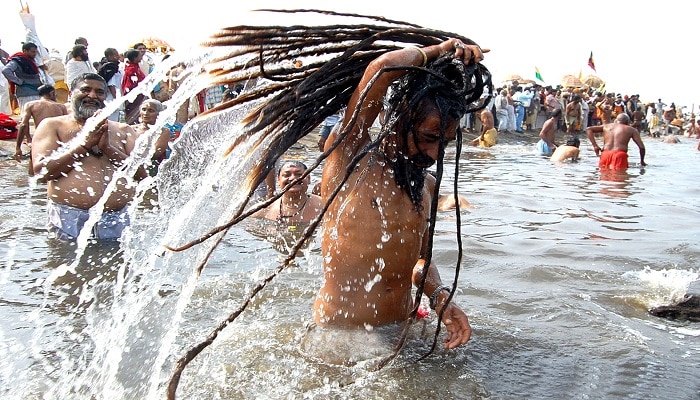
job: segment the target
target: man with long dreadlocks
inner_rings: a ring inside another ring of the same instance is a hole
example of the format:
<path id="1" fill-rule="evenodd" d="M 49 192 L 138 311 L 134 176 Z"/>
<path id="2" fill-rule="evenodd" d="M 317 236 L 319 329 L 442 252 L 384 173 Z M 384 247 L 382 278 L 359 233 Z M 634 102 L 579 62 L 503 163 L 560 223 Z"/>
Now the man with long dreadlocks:
<path id="1" fill-rule="evenodd" d="M 459 221 L 457 215 L 458 257 L 453 287 L 444 286 L 431 257 L 445 150 L 449 142 L 456 139 L 454 206 L 459 209 L 457 181 L 462 138 L 459 122 L 464 115 L 484 109 L 493 91 L 490 73 L 481 63 L 485 51 L 466 37 L 384 18 L 317 10 L 257 10 L 285 13 L 310 12 L 337 16 L 369 18 L 389 25 L 269 26 L 239 26 L 227 28 L 212 37 L 207 46 L 233 46 L 228 56 L 212 64 L 209 73 L 221 84 L 236 84 L 250 79 L 259 82 L 232 101 L 208 111 L 214 113 L 242 110 L 245 114 L 236 137 L 223 156 L 239 156 L 236 168 L 248 170 L 241 186 L 249 199 L 286 151 L 330 116 L 345 108 L 345 114 L 324 143 L 324 151 L 305 172 L 272 197 L 247 209 L 247 199 L 238 204 L 236 214 L 226 223 L 179 247 L 165 246 L 172 251 L 182 251 L 212 238 L 273 202 L 324 162 L 321 185 L 322 209 L 280 265 L 250 291 L 249 296 L 204 340 L 179 359 L 168 386 L 169 399 L 174 397 L 183 369 L 248 307 L 250 300 L 290 264 L 322 221 L 322 249 L 325 280 L 313 306 L 316 325 L 341 329 L 319 329 L 318 344 L 328 343 L 331 354 L 344 343 L 351 352 L 366 346 L 369 335 L 362 335 L 363 345 L 357 346 L 345 340 L 374 327 L 408 328 L 418 315 L 421 296 L 425 293 L 447 329 L 444 345 L 449 350 L 469 342 L 471 329 L 467 315 L 451 301 L 457 284 L 462 254 Z M 408 336 L 404 328 L 391 356 L 381 359 L 379 369 L 396 356 Z M 289 59 L 308 58 L 299 68 L 287 68 Z M 331 355 L 313 343 L 305 347 L 322 356 Z M 381 112 L 380 133 L 369 132 Z M 435 176 L 426 171 L 437 162 Z M 416 284 L 415 296 L 412 300 L 412 285 Z M 384 342 L 382 334 L 371 336 Z M 439 325 L 432 345 L 438 338 Z"/>
<path id="2" fill-rule="evenodd" d="M 443 285 L 437 267 L 431 263 L 425 268 L 426 250 L 430 236 L 428 230 L 436 179 L 425 170 L 443 157 L 446 144 L 457 137 L 460 119 L 469 107 L 463 91 L 472 79 L 467 73 L 469 65 L 479 63 L 483 58 L 483 51 L 476 45 L 465 45 L 460 39 L 449 39 L 439 44 L 421 48 L 410 47 L 385 53 L 370 63 L 349 102 L 341 128 L 334 131 L 324 147 L 329 150 L 339 135 L 348 134 L 330 154 L 323 169 L 321 191 L 324 201 L 329 198 L 355 157 L 372 143 L 369 128 L 382 108 L 382 100 L 391 86 L 387 121 L 380 135 L 387 134 L 359 163 L 328 208 L 324 221 L 322 242 L 325 281 L 315 302 L 314 315 L 318 325 L 346 327 L 373 327 L 406 321 L 415 308 L 411 294 L 411 283 L 423 288 L 423 293 L 429 296 L 431 307 L 441 314 L 447 332 L 443 343 L 448 350 L 464 344 L 470 339 L 471 329 L 467 315 L 455 304 L 447 301 L 453 288 Z"/>

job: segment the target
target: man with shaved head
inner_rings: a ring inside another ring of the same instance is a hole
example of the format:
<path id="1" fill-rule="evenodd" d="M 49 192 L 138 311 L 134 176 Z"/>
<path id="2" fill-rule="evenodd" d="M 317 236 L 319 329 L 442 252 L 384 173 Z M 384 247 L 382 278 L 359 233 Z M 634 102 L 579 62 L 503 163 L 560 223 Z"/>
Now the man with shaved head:
<path id="1" fill-rule="evenodd" d="M 612 169 L 619 170 L 628 168 L 628 153 L 627 155 L 629 141 L 633 140 L 639 148 L 640 164 L 644 167 L 645 148 L 638 130 L 630 126 L 630 120 L 628 114 L 622 113 L 616 117 L 614 122 L 598 126 L 593 126 L 586 129 L 587 135 L 597 155 L 600 155 L 599 166 L 600 169 Z M 602 150 L 598 145 L 595 138 L 595 134 L 599 134 L 602 133 L 604 142 Z"/>

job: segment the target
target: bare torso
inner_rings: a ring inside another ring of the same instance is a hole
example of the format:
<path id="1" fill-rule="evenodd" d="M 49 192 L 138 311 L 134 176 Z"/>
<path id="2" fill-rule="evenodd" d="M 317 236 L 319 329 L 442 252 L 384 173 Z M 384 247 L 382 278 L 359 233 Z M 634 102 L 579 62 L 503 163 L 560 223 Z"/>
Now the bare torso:
<path id="1" fill-rule="evenodd" d="M 87 155 L 74 161 L 74 167 L 60 175 L 47 180 L 47 190 L 48 198 L 54 202 L 82 209 L 89 209 L 97 203 L 105 192 L 117 168 L 106 154 L 99 156 L 87 152 Z M 60 144 L 67 143 L 77 135 L 81 127 L 71 115 L 45 119 L 36 134 L 33 154 L 36 163 L 41 163 L 43 158 L 51 158 Z M 107 130 L 110 145 L 122 152 L 128 154 L 133 147 L 135 136 L 132 129 L 128 125 L 107 121 L 109 125 Z M 134 196 L 134 187 L 127 184 L 126 179 L 120 179 L 117 183 L 115 189 L 105 203 L 105 210 L 118 210 L 124 208 Z"/>
<path id="2" fill-rule="evenodd" d="M 560 162 L 570 160 L 574 161 L 578 159 L 579 153 L 579 148 L 574 146 L 564 145 L 556 148 L 550 159 L 552 161 L 556 162 Z"/>
<path id="3" fill-rule="evenodd" d="M 405 320 L 411 310 L 411 271 L 419 258 L 424 233 L 427 227 L 430 193 L 427 184 L 423 191 L 423 211 L 417 211 L 407 194 L 396 185 L 393 174 L 380 154 L 374 161 L 365 159 L 352 175 L 326 214 L 323 225 L 324 272 L 325 282 L 315 303 L 315 318 L 318 323 L 345 326 L 381 325 Z M 355 187 L 368 187 L 374 190 L 355 190 Z M 333 166 L 325 165 L 324 174 Z M 401 215 L 401 218 L 391 218 L 395 215 Z M 356 232 L 363 234 L 349 235 Z"/>
<path id="4" fill-rule="evenodd" d="M 617 123 L 611 123 L 603 126 L 603 139 L 604 141 L 603 150 L 619 150 L 627 152 L 629 142 L 633 137 L 636 131 L 638 136 L 638 131 L 630 126 Z"/>
<path id="5" fill-rule="evenodd" d="M 313 194 L 308 195 L 307 200 L 302 202 L 301 208 L 297 213 L 293 213 L 284 216 L 280 219 L 280 215 L 282 197 L 276 200 L 267 207 L 254 214 L 253 217 L 259 218 L 263 218 L 274 221 L 280 220 L 287 224 L 300 223 L 308 223 L 318 216 L 322 208 L 322 202 L 320 196 Z"/>
<path id="6" fill-rule="evenodd" d="M 544 122 L 539 135 L 539 137 L 550 145 L 550 147 L 555 147 L 555 136 L 557 124 L 557 119 L 551 118 Z"/>
<path id="7" fill-rule="evenodd" d="M 580 117 L 581 115 L 581 107 L 579 103 L 571 101 L 567 106 L 566 109 L 566 113 L 568 117 Z"/>
<path id="8" fill-rule="evenodd" d="M 45 118 L 65 115 L 69 114 L 68 113 L 66 106 L 57 102 L 44 99 L 41 99 L 26 105 L 26 111 L 33 121 L 36 128 Z"/>

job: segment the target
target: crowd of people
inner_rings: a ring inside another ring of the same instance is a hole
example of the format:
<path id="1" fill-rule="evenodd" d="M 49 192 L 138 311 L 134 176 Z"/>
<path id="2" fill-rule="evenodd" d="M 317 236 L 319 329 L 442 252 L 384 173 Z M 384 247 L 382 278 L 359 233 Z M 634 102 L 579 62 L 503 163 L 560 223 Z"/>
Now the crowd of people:
<path id="1" fill-rule="evenodd" d="M 487 148 L 497 144 L 499 134 L 541 130 L 536 150 L 559 161 L 578 158 L 579 134 L 585 131 L 600 159 L 600 168 L 626 169 L 629 140 L 639 145 L 642 166 L 645 154 L 641 132 L 654 136 L 682 132 L 700 136 L 693 114 L 689 119 L 671 103 L 640 101 L 637 95 L 627 96 L 587 88 L 537 87 L 511 82 L 499 88 L 473 87 L 496 94 L 486 105 L 472 106 L 487 98 L 481 91 L 470 101 L 454 87 L 469 87 L 476 69 L 465 69 L 464 65 L 480 65 L 485 53 L 479 46 L 453 38 L 433 45 L 388 51 L 368 63 L 346 106 L 320 124 L 319 150 L 328 152 L 317 194 L 307 194 L 308 180 L 289 185 L 307 169 L 301 162 L 281 162 L 276 172 L 276 190 L 286 189 L 283 196 L 254 216 L 281 222 L 309 222 L 326 205 L 321 241 L 324 263 L 324 281 L 313 307 L 314 321 L 321 326 L 354 327 L 380 326 L 405 321 L 416 309 L 410 288 L 417 287 L 430 299 L 430 306 L 438 312 L 446 329 L 445 347 L 451 349 L 468 343 L 472 333 L 467 314 L 453 301 L 454 287 L 443 284 L 436 265 L 430 262 L 428 244 L 432 199 L 438 195 L 435 177 L 426 170 L 443 159 L 445 146 L 463 131 L 479 133 L 469 144 Z M 77 138 L 88 120 L 111 102 L 137 88 L 154 67 L 143 42 L 121 53 L 114 48 L 104 49 L 104 58 L 94 63 L 90 60 L 87 40 L 79 37 L 64 61 L 64 70 L 53 75 L 46 64 L 37 64 L 37 45 L 25 42 L 22 51 L 3 59 L 2 75 L 11 83 L 10 95 L 1 99 L 16 99 L 16 104 L 2 104 L 2 110 L 20 109 L 20 125 L 16 157 L 22 159 L 21 143 L 31 143 L 30 170 L 47 184 L 47 220 L 52 236 L 74 241 L 121 164 L 134 152 L 136 140 L 153 126 L 169 95 L 176 89 L 176 79 L 165 81 L 149 94 L 142 94 L 89 130 L 85 137 Z M 97 240 L 117 240 L 130 220 L 125 208 L 134 197 L 134 182 L 157 172 L 157 162 L 168 155 L 168 142 L 177 136 L 177 129 L 163 128 L 150 145 L 152 164 L 143 166 L 132 176 L 119 178 L 115 189 L 103 205 L 102 216 L 90 234 Z M 243 87 L 214 86 L 183 105 L 186 111 L 176 122 L 183 124 L 204 110 L 235 98 Z M 369 125 L 355 122 L 384 119 L 387 134 L 383 145 L 373 147 L 368 157 L 356 159 L 373 141 Z M 57 99 L 58 89 L 67 90 L 67 106 Z M 562 146 L 556 144 L 556 132 L 567 135 Z M 439 82 L 427 80 L 432 74 L 447 77 Z M 387 231 L 393 233 L 387 241 L 377 236 Z M 373 282 L 375 271 L 382 271 L 381 279 Z M 30 120 L 36 127 L 32 138 L 29 130 Z M 453 206 L 465 199 L 450 197 Z M 602 136 L 604 142 L 600 147 L 595 136 Z M 342 139 L 342 150 L 332 147 Z M 397 218 L 381 218 L 379 212 Z"/>
<path id="2" fill-rule="evenodd" d="M 508 133 L 522 134 L 526 131 L 538 131 L 553 117 L 556 110 L 560 110 L 561 114 L 557 119 L 556 129 L 571 135 L 583 133 L 590 126 L 602 125 L 614 121 L 617 116 L 623 113 L 629 117 L 631 126 L 638 130 L 641 134 L 656 137 L 671 135 L 697 136 L 699 132 L 697 128 L 698 121 L 693 111 L 687 112 L 672 102 L 668 104 L 659 99 L 655 101 L 642 101 L 637 94 L 629 95 L 605 91 L 603 87 L 596 87 L 584 85 L 580 87 L 546 86 L 530 83 L 522 83 L 516 80 L 507 82 L 495 90 L 495 95 L 489 107 L 494 117 L 497 134 Z M 551 148 L 542 147 L 542 154 L 551 154 L 555 148 L 550 140 L 548 144 Z M 466 130 L 475 128 L 467 125 Z"/>

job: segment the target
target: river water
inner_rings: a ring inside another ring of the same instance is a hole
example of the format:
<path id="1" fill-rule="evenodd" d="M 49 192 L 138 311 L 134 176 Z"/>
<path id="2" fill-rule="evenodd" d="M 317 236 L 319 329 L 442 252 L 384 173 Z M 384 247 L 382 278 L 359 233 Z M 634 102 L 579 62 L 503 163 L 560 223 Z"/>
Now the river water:
<path id="1" fill-rule="evenodd" d="M 621 176 L 601 176 L 588 140 L 582 141 L 582 159 L 576 163 L 555 164 L 533 153 L 536 133 L 523 136 L 504 135 L 492 149 L 464 148 L 459 169 L 458 186 L 474 207 L 460 213 L 464 253 L 455 300 L 469 313 L 474 332 L 468 345 L 452 351 L 437 350 L 423 361 L 416 361 L 429 349 L 435 324 L 434 315 L 418 323 L 399 357 L 378 372 L 363 363 L 327 363 L 307 354 L 302 345 L 314 297 L 322 281 L 319 245 L 315 240 L 253 300 L 249 307 L 184 371 L 177 394 L 182 399 L 386 399 L 407 398 L 464 399 L 610 399 L 700 399 L 700 324 L 659 319 L 646 312 L 649 308 L 679 300 L 687 292 L 697 292 L 700 225 L 696 139 L 684 139 L 676 145 L 645 137 L 648 167 L 639 168 L 636 147 L 631 147 L 631 168 Z M 27 178 L 26 161 L 18 165 L 7 155 L 0 160 L 0 252 L 3 261 L 0 278 L 0 397 L 8 399 L 109 399 L 164 398 L 164 387 L 179 356 L 201 341 L 245 299 L 254 285 L 274 271 L 283 257 L 278 245 L 254 236 L 245 223 L 234 226 L 221 239 L 199 278 L 193 271 L 202 259 L 164 250 L 159 244 L 202 234 L 189 231 L 211 215 L 222 200 L 203 201 L 205 209 L 187 210 L 185 205 L 163 197 L 189 198 L 187 180 L 199 173 L 180 171 L 182 186 L 173 192 L 145 193 L 131 214 L 136 218 L 121 245 L 88 243 L 77 246 L 48 241 L 45 230 L 45 187 Z M 440 212 L 433 255 L 446 283 L 453 279 L 457 256 L 455 214 Z M 360 335 L 360 339 L 338 341 L 337 346 L 360 350 L 372 345 Z M 318 155 L 310 143 L 293 149 L 294 156 L 310 159 Z M 454 175 L 454 149 L 448 149 L 444 186 Z M 219 182 L 210 192 L 226 192 Z"/>

